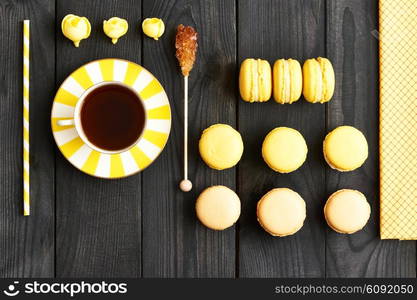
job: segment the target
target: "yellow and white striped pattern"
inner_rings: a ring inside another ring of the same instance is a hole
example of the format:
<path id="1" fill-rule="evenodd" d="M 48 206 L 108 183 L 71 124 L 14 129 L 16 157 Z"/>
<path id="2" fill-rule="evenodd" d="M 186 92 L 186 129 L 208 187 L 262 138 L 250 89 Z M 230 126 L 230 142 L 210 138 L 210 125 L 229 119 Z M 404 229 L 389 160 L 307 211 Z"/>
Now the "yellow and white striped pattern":
<path id="1" fill-rule="evenodd" d="M 30 20 L 24 20 L 23 25 L 23 164 L 24 168 L 23 171 L 23 185 L 24 189 L 23 194 L 23 212 L 24 216 L 30 215 L 30 201 L 29 174 L 30 170 L 29 157 L 29 65 L 30 57 L 29 53 L 30 43 Z"/>
<path id="2" fill-rule="evenodd" d="M 136 173 L 144 169 L 152 163 L 162 151 L 168 139 L 171 126 L 171 113 L 168 98 L 162 86 L 152 74 L 141 66 L 132 62 L 120 59 L 103 59 L 88 63 L 75 71 L 64 81 L 58 90 L 53 103 L 51 121 L 54 138 L 61 152 L 75 167 L 88 174 L 102 178 L 122 178 Z M 103 154 L 92 149 L 80 139 L 74 126 L 58 126 L 57 121 L 61 119 L 68 119 L 73 117 L 75 105 L 84 91 L 93 85 L 104 81 L 117 81 L 125 83 L 137 91 L 144 104 L 147 117 L 147 123 L 142 137 L 134 147 L 125 152 L 118 154 Z"/>

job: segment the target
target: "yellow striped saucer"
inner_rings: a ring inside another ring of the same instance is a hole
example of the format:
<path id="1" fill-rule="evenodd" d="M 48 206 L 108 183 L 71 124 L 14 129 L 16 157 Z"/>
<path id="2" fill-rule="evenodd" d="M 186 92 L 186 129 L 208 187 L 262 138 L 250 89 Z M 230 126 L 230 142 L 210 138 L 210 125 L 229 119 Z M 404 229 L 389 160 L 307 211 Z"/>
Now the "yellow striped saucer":
<path id="1" fill-rule="evenodd" d="M 125 177 L 139 172 L 151 164 L 162 151 L 168 139 L 171 126 L 171 112 L 168 98 L 162 86 L 154 76 L 140 65 L 126 60 L 109 58 L 93 61 L 81 67 L 72 73 L 62 84 L 57 92 L 52 106 L 51 123 L 54 138 L 61 152 L 70 163 L 83 172 L 96 177 L 113 179 Z M 103 154 L 92 149 L 84 143 L 78 135 L 74 126 L 58 126 L 57 121 L 61 119 L 68 119 L 73 117 L 75 105 L 84 91 L 93 85 L 105 81 L 119 81 L 128 85 L 137 91 L 144 103 L 147 116 L 147 124 L 141 139 L 134 147 L 120 154 Z"/>

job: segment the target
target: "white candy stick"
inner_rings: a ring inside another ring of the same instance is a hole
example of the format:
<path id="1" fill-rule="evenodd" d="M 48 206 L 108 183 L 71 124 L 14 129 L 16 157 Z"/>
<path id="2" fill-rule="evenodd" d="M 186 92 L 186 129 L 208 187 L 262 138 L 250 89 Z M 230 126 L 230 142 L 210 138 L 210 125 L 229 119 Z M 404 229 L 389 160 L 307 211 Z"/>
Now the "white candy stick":
<path id="1" fill-rule="evenodd" d="M 188 76 L 184 76 L 184 147 L 184 178 L 180 183 L 180 189 L 185 192 L 191 191 L 192 187 L 192 183 L 188 178 Z"/>

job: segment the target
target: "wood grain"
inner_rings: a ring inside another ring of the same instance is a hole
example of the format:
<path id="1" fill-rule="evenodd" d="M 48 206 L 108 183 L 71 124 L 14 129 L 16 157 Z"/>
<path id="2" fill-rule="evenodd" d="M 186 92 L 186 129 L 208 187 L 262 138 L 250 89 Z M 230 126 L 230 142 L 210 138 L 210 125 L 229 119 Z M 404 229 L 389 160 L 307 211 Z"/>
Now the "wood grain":
<path id="1" fill-rule="evenodd" d="M 164 20 L 166 27 L 165 35 L 157 42 L 147 38 L 144 40 L 143 63 L 164 85 L 172 106 L 173 126 L 169 142 L 161 157 L 143 173 L 143 276 L 148 277 L 233 277 L 235 273 L 235 227 L 219 232 L 205 228 L 197 221 L 194 208 L 196 197 L 206 187 L 219 184 L 235 189 L 235 169 L 220 171 L 212 170 L 203 163 L 198 153 L 198 141 L 202 130 L 215 123 L 224 123 L 236 126 L 235 69 L 236 38 L 235 19 L 235 1 L 144 1 L 143 17 L 159 17 Z M 182 178 L 183 102 L 183 81 L 175 56 L 174 44 L 176 28 L 179 23 L 193 26 L 199 34 L 199 44 L 197 61 L 190 75 L 189 85 L 189 177 L 195 186 L 190 193 L 182 193 L 177 186 Z"/>
<path id="2" fill-rule="evenodd" d="M 0 183 L 0 277 L 49 277 L 54 275 L 54 154 L 51 141 L 49 117 L 51 98 L 53 96 L 55 59 L 54 54 L 54 13 L 55 5 L 54 1 L 9 1 L 1 0 L 0 5 L 0 25 L 2 29 L 0 37 Z M 22 26 L 22 21 L 27 18 L 31 20 L 30 111 L 30 177 L 31 215 L 25 218 L 22 213 L 23 192 L 22 179 L 23 174 L 22 155 Z"/>
<path id="3" fill-rule="evenodd" d="M 103 180 L 86 175 L 76 169 L 57 151 L 56 189 L 56 211 L 57 215 L 56 226 L 56 277 L 137 277 L 141 275 L 141 175 L 135 175 L 125 179 L 113 180 Z M 141 43 L 142 35 L 140 30 L 141 10 L 141 1 L 129 0 L 122 1 L 110 0 L 88 1 L 57 1 L 57 18 L 56 29 L 57 51 L 57 87 L 73 70 L 90 61 L 101 58 L 114 57 L 126 59 L 139 63 L 141 62 Z M 88 17 L 92 26 L 91 36 L 86 40 L 82 41 L 79 48 L 75 48 L 72 43 L 61 34 L 60 25 L 62 18 L 69 13 Z M 130 25 L 128 33 L 118 41 L 117 45 L 112 45 L 110 40 L 102 31 L 103 20 L 114 16 L 127 19 Z"/>
<path id="4" fill-rule="evenodd" d="M 318 104 L 311 104 L 301 99 L 292 105 L 279 105 L 272 99 L 266 103 L 247 103 L 239 100 L 238 116 L 239 128 L 245 143 L 245 152 L 238 169 L 239 177 L 239 193 L 243 202 L 239 236 L 239 277 L 317 277 L 324 276 L 325 229 L 321 212 L 323 200 L 325 196 L 325 165 L 321 152 L 321 143 L 325 133 L 325 106 Z M 262 1 L 262 5 L 255 1 L 238 1 L 238 63 L 247 57 L 267 59 L 272 65 L 278 58 L 294 58 L 303 63 L 305 59 L 325 54 L 325 1 Z M 266 233 L 258 224 L 256 218 L 256 203 L 266 192 L 277 187 L 288 187 L 299 193 L 306 200 L 307 210 L 307 217 L 303 228 L 295 235 L 283 238 L 273 237 Z M 269 169 L 261 157 L 261 147 L 264 138 L 269 131 L 280 126 L 292 127 L 300 131 L 306 140 L 309 150 L 307 160 L 299 170 L 288 174 L 280 174 Z"/>
<path id="5" fill-rule="evenodd" d="M 0 0 L 0 101 L 0 277 L 287 277 L 416 277 L 416 242 L 379 240 L 378 158 L 378 42 L 373 32 L 377 27 L 377 0 L 268 0 L 258 1 L 122 0 L 22 1 Z M 156 161 L 142 173 L 125 179 L 103 180 L 86 175 L 74 168 L 57 150 L 50 131 L 50 109 L 56 89 L 71 72 L 89 61 L 107 57 L 123 58 L 142 64 L 160 80 L 167 92 L 172 108 L 172 131 L 167 147 Z M 306 58 L 326 56 L 332 60 L 336 73 L 336 93 L 331 102 L 325 105 L 307 103 L 302 99 L 292 105 L 278 105 L 272 99 L 266 104 L 248 104 L 239 99 L 237 83 L 239 64 L 247 57 L 267 59 L 272 64 L 278 58 L 297 58 L 302 64 Z M 300 193 L 307 203 L 307 219 L 301 231 L 291 237 L 279 238 L 269 236 L 256 222 L 256 202 L 273 187 L 289 187 Z M 182 177 L 183 88 L 182 79 L 174 53 L 175 29 L 181 23 L 194 26 L 199 33 L 198 59 L 190 78 L 190 178 L 194 184 L 194 190 L 186 195 L 178 190 L 178 184 Z M 327 196 L 341 188 L 351 188 L 363 191 L 372 205 L 371 220 L 363 231 L 350 236 L 337 234 L 327 227 L 322 212 Z M 322 157 L 322 141 L 328 131 L 342 124 L 352 125 L 362 130 L 368 139 L 370 154 L 365 166 L 353 172 L 342 173 L 331 170 Z M 32 216 L 22 217 L 22 101 L 21 20 L 31 18 L 31 184 Z M 306 139 L 309 150 L 307 161 L 299 170 L 289 174 L 278 174 L 269 169 L 261 158 L 261 146 L 266 133 L 278 126 L 288 126 L 299 130 Z M 246 148 L 238 167 L 223 171 L 215 171 L 206 166 L 198 155 L 198 141 L 202 130 L 215 123 L 231 124 L 241 132 Z M 242 201 L 242 214 L 237 226 L 221 232 L 209 230 L 198 222 L 194 209 L 196 197 L 205 187 L 221 184 L 236 190 Z M 61 18 L 70 13 L 87 16 L 92 24 L 92 35 L 77 48 L 61 34 Z M 114 46 L 102 31 L 102 21 L 115 15 L 129 21 L 129 32 Z M 166 32 L 158 42 L 142 35 L 141 22 L 145 17 L 161 17 L 165 22 Z"/>
<path id="6" fill-rule="evenodd" d="M 378 41 L 373 33 L 377 28 L 377 1 L 365 1 L 343 0 L 342 1 L 327 1 L 327 54 L 333 63 L 336 74 L 336 90 L 332 101 L 328 103 L 327 126 L 329 131 L 340 125 L 351 125 L 362 131 L 367 138 L 369 147 L 369 156 L 364 166 L 352 172 L 343 173 L 327 168 L 327 189 L 329 195 L 338 189 L 347 188 L 357 189 L 364 193 L 372 206 L 371 220 L 363 230 L 355 234 L 349 235 L 338 234 L 329 229 L 327 233 L 326 254 L 326 276 L 331 277 L 416 277 L 416 243 L 412 241 L 379 240 L 378 146 Z"/>

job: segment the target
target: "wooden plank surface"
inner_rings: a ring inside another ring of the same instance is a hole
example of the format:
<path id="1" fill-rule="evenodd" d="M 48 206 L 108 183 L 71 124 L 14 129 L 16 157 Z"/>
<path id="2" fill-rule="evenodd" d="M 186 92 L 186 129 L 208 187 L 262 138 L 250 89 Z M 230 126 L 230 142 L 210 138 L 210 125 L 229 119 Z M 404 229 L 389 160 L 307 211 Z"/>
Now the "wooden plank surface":
<path id="1" fill-rule="evenodd" d="M 302 99 L 290 105 L 279 105 L 272 99 L 266 103 L 246 103 L 240 100 L 238 110 L 239 128 L 245 143 L 245 152 L 238 169 L 239 177 L 239 192 L 242 202 L 242 215 L 240 221 L 239 244 L 239 277 L 320 277 L 325 275 L 324 255 L 325 237 L 324 221 L 321 213 L 323 200 L 325 196 L 325 164 L 321 152 L 321 145 L 325 132 L 325 106 L 318 104 L 310 104 Z M 262 1 L 262 6 L 256 1 L 238 1 L 238 63 L 247 57 L 267 59 L 272 65 L 278 58 L 296 58 L 302 64 L 305 59 L 325 55 L 325 1 Z M 282 238 L 269 236 L 258 224 L 256 218 L 256 203 L 266 192 L 277 187 L 288 187 L 299 193 L 307 203 L 307 217 L 303 228 L 295 235 Z M 269 131 L 280 126 L 290 127 L 299 130 L 306 140 L 309 150 L 307 160 L 299 170 L 288 174 L 281 174 L 273 171 L 264 162 L 260 153 L 263 140 Z"/>
<path id="2" fill-rule="evenodd" d="M 379 240 L 378 146 L 378 41 L 373 33 L 377 28 L 377 1 L 366 1 L 342 0 L 342 1 L 327 1 L 327 55 L 333 62 L 336 74 L 336 86 L 334 98 L 327 104 L 327 127 L 329 131 L 340 125 L 350 125 L 356 127 L 364 133 L 367 139 L 369 148 L 369 156 L 364 166 L 352 172 L 342 173 L 328 168 L 326 173 L 328 194 L 343 188 L 357 189 L 364 193 L 372 206 L 371 220 L 363 230 L 355 234 L 349 235 L 340 235 L 328 228 L 326 242 L 326 276 L 331 277 L 416 277 L 416 241 Z"/>
<path id="3" fill-rule="evenodd" d="M 173 119 L 171 136 L 166 149 L 158 160 L 143 173 L 143 276 L 148 277 L 235 277 L 235 229 L 231 228 L 222 232 L 213 231 L 204 227 L 197 221 L 194 208 L 196 197 L 206 187 L 219 184 L 235 189 L 235 169 L 220 171 L 212 170 L 203 163 L 198 153 L 198 141 L 202 130 L 215 123 L 224 123 L 235 126 L 236 110 L 235 99 L 235 56 L 236 50 L 235 1 L 160 1 L 144 1 L 143 17 L 160 17 L 165 21 L 166 31 L 162 39 L 157 42 L 147 38 L 144 41 L 143 61 L 145 66 L 160 79 L 165 88 L 171 103 Z M 190 75 L 189 84 L 189 176 L 194 185 L 192 192 L 182 193 L 177 186 L 183 175 L 182 145 L 183 135 L 183 80 L 175 56 L 174 44 L 176 28 L 179 23 L 193 26 L 199 33 L 199 46 L 196 64 Z"/>
<path id="4" fill-rule="evenodd" d="M 50 111 L 50 100 L 53 96 L 55 59 L 54 52 L 55 42 L 54 37 L 55 1 L 11 1 L 1 0 L 0 5 L 0 24 L 2 31 L 0 38 L 0 183 L 0 277 L 50 277 L 54 275 L 54 150 L 50 133 L 49 117 Z M 22 158 L 22 47 L 22 22 L 25 18 L 30 19 L 31 23 L 30 108 L 30 176 L 31 216 L 25 218 L 22 214 L 23 191 L 22 180 L 23 173 Z M 41 77 L 38 72 L 41 68 L 44 72 Z"/>
<path id="5" fill-rule="evenodd" d="M 124 179 L 110 180 L 98 179 L 82 173 L 76 169 L 57 151 L 56 189 L 56 277 L 138 277 L 141 272 L 141 174 L 135 175 Z M 56 25 L 57 57 L 56 66 L 57 88 L 71 72 L 89 61 L 101 58 L 114 57 L 122 58 L 141 63 L 141 43 L 142 35 L 140 30 L 141 10 L 141 1 L 129 0 L 124 1 L 106 0 L 80 1 L 57 1 L 57 20 Z M 75 48 L 72 43 L 62 35 L 60 25 L 62 18 L 69 13 L 88 17 L 92 26 L 91 37 L 81 42 L 80 48 Z M 104 35 L 102 28 L 103 20 L 115 16 L 127 19 L 131 27 L 126 35 L 114 46 L 108 37 Z"/>
<path id="6" fill-rule="evenodd" d="M 378 109 L 378 64 L 377 41 L 371 33 L 377 28 L 377 0 L 268 0 L 258 1 L 242 0 L 194 1 L 80 0 L 62 1 L 44 0 L 22 1 L 0 0 L 0 24 L 5 32 L 0 37 L 0 229 L 0 277 L 327 277 L 416 277 L 416 241 L 379 241 L 378 206 Z M 125 179 L 105 180 L 85 175 L 70 165 L 57 149 L 50 130 L 50 110 L 55 91 L 71 72 L 89 61 L 106 57 L 124 58 L 142 64 L 160 80 L 167 92 L 172 108 L 172 132 L 167 146 L 156 162 L 142 173 Z M 336 94 L 328 105 L 310 104 L 302 99 L 292 105 L 278 105 L 271 99 L 269 103 L 251 104 L 242 101 L 238 93 L 237 80 L 240 61 L 248 57 L 267 59 L 272 64 L 278 58 L 297 58 L 302 64 L 306 58 L 328 56 L 333 62 L 336 73 Z M 256 221 L 256 202 L 273 187 L 289 187 L 300 193 L 307 203 L 307 218 L 303 229 L 293 237 L 275 238 L 263 231 Z M 195 26 L 200 36 L 197 62 L 190 78 L 190 176 L 195 186 L 188 195 L 179 191 L 178 184 L 182 177 L 183 84 L 175 56 L 174 44 L 176 27 L 179 23 Z M 31 111 L 31 178 L 32 216 L 26 218 L 21 215 L 22 205 L 21 119 L 22 103 L 21 21 L 27 16 L 32 20 Z M 339 188 L 353 188 L 363 191 L 372 205 L 371 221 L 362 232 L 348 236 L 334 233 L 326 226 L 322 211 L 327 196 Z M 354 172 L 342 173 L 331 170 L 323 160 L 322 142 L 327 132 L 342 124 L 352 125 L 363 131 L 368 139 L 370 155 L 364 167 Z M 288 174 L 278 174 L 269 169 L 261 158 L 261 146 L 266 133 L 279 125 L 298 129 L 306 139 L 309 150 L 307 161 L 298 171 Z M 238 167 L 217 172 L 207 167 L 198 155 L 198 141 L 202 130 L 215 123 L 231 124 L 241 132 L 246 150 Z M 236 190 L 242 201 L 242 214 L 237 226 L 221 232 L 205 229 L 196 218 L 194 208 L 196 198 L 205 187 L 221 184 Z M 91 36 L 76 49 L 61 33 L 60 20 L 69 13 L 87 16 L 93 26 Z M 102 21 L 114 16 L 125 18 L 129 23 L 129 32 L 113 46 L 102 30 Z M 167 31 L 158 42 L 143 36 L 140 24 L 145 17 L 159 17 L 164 19 Z"/>

